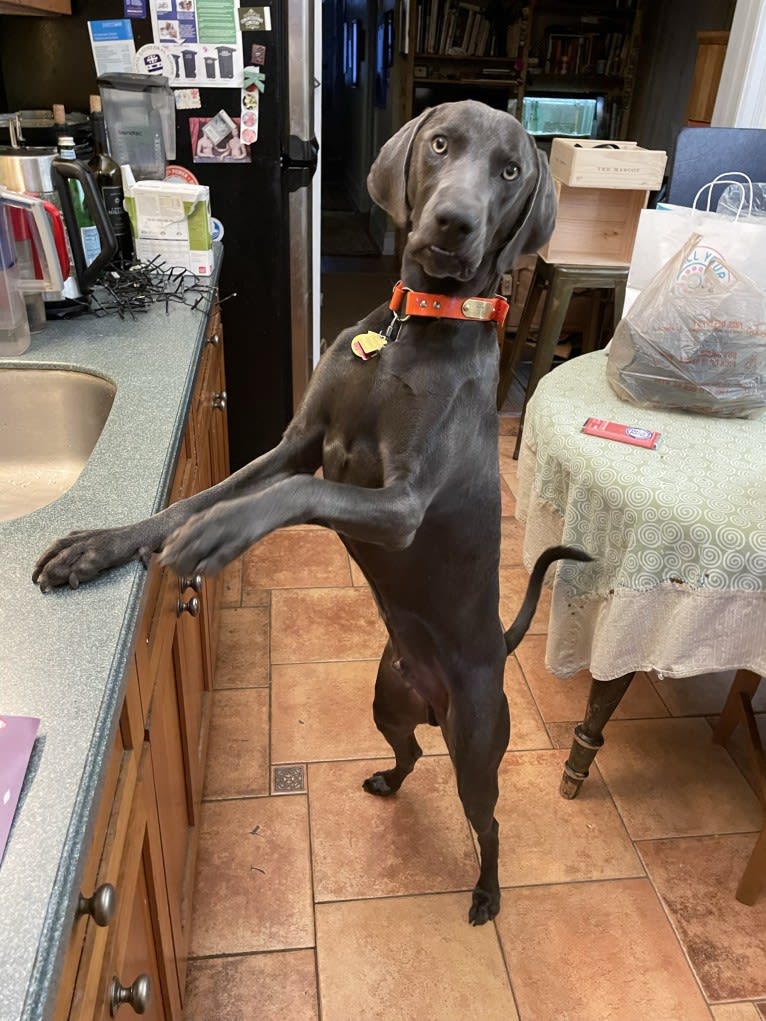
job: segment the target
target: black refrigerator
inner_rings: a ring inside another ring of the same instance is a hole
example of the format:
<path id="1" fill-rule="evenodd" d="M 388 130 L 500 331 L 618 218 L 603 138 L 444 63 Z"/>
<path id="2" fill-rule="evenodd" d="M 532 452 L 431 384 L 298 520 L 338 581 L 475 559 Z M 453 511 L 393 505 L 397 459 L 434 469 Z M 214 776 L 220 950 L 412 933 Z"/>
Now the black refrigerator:
<path id="1" fill-rule="evenodd" d="M 312 229 L 314 199 L 312 188 L 318 148 L 314 127 L 313 8 L 311 0 L 289 0 L 271 5 L 271 32 L 242 32 L 244 63 L 248 66 L 253 45 L 265 46 L 264 91 L 260 94 L 258 140 L 250 147 L 250 164 L 193 164 L 188 117 L 213 117 L 221 108 L 233 117 L 239 114 L 240 90 L 201 88 L 202 110 L 177 111 L 177 162 L 191 169 L 200 182 L 210 187 L 212 214 L 224 224 L 224 258 L 220 288 L 225 341 L 230 441 L 232 468 L 236 468 L 277 443 L 307 383 L 315 350 L 316 318 L 315 299 L 319 284 L 314 278 L 315 247 L 319 242 Z"/>
<path id="2" fill-rule="evenodd" d="M 277 443 L 306 385 L 314 360 L 318 355 L 319 237 L 313 226 L 319 203 L 315 118 L 319 85 L 314 73 L 314 0 L 282 0 L 270 6 L 271 30 L 242 32 L 243 63 L 250 65 L 253 44 L 264 46 L 264 90 L 259 96 L 259 128 L 248 163 L 193 163 L 189 117 L 212 117 L 222 109 L 233 118 L 240 117 L 240 88 L 200 88 L 201 109 L 176 111 L 177 152 L 174 162 L 188 168 L 210 191 L 212 215 L 224 225 L 224 254 L 220 285 L 225 344 L 231 465 L 233 471 Z M 89 94 L 98 92 L 88 33 L 87 21 L 123 17 L 122 0 L 74 0 L 72 17 L 42 18 L 4 16 L 0 54 L 7 106 L 12 110 L 49 107 L 57 101 L 71 110 L 87 111 Z M 136 48 L 153 41 L 150 18 L 132 20 Z"/>

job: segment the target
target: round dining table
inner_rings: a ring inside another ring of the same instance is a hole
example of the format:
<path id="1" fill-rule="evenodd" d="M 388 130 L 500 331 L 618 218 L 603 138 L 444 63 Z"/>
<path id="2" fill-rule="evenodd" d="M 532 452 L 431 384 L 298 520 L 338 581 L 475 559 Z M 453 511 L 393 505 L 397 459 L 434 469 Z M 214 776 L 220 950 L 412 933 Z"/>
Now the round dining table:
<path id="1" fill-rule="evenodd" d="M 589 564 L 560 560 L 554 574 L 545 663 L 553 674 L 564 679 L 586 667 L 595 679 L 608 680 L 643 670 L 674 678 L 742 669 L 766 675 L 766 414 L 756 419 L 734 419 L 633 405 L 615 395 L 606 378 L 607 353 L 602 350 L 570 359 L 543 377 L 528 405 L 518 463 L 517 517 L 525 522 L 524 561 L 528 569 L 545 547 L 564 543 L 584 550 L 594 558 Z M 584 422 L 591 417 L 661 434 L 657 449 L 635 446 L 583 433 Z"/>

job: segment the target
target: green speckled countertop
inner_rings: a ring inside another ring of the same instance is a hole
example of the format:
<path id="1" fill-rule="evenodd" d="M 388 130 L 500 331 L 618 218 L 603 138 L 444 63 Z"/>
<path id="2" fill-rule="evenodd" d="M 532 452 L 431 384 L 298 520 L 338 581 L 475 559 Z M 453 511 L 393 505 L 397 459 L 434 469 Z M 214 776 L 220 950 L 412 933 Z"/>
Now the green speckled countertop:
<path id="1" fill-rule="evenodd" d="M 196 310 L 175 303 L 158 305 L 135 321 L 87 316 L 48 325 L 22 357 L 0 359 L 0 373 L 4 366 L 53 366 L 89 370 L 116 383 L 115 401 L 94 451 L 74 487 L 51 504 L 0 526 L 0 713 L 41 717 L 40 729 L 0 873 L 0 1021 L 42 1021 L 51 1011 L 79 888 L 79 877 L 105 761 L 118 720 L 126 660 L 131 649 L 146 573 L 138 564 L 128 564 L 75 591 L 59 590 L 45 596 L 30 582 L 35 561 L 50 541 L 76 528 L 113 526 L 146 517 L 163 506 L 167 496 L 205 334 L 207 300 Z"/>

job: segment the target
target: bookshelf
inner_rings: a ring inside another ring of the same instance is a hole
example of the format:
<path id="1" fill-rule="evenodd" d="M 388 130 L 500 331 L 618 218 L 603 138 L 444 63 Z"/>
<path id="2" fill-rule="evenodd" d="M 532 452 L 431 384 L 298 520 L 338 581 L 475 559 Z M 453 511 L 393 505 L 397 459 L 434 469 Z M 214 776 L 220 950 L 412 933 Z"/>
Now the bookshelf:
<path id="1" fill-rule="evenodd" d="M 528 0 L 524 3 L 494 0 L 397 0 L 398 30 L 395 84 L 395 113 L 399 125 L 435 103 L 474 97 L 522 118 L 525 97 L 597 97 L 598 116 L 594 130 L 597 137 L 624 138 L 627 129 L 640 39 L 643 0 Z M 551 131 L 541 128 L 539 141 L 545 146 L 545 135 L 568 134 L 552 121 Z"/>

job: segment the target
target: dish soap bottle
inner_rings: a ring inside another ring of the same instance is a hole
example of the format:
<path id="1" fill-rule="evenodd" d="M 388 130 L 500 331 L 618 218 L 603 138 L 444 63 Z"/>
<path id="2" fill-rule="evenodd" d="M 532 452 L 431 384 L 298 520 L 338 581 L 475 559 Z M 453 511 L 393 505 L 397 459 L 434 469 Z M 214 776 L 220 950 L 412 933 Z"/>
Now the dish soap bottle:
<path id="1" fill-rule="evenodd" d="M 72 203 L 78 228 L 81 236 L 82 248 L 86 266 L 90 265 L 98 256 L 101 251 L 101 246 L 98 229 L 86 206 L 82 187 L 77 180 L 70 180 L 69 185 L 72 196 Z M 60 135 L 57 143 L 58 155 L 61 160 L 77 160 L 74 138 L 68 135 Z"/>
<path id="2" fill-rule="evenodd" d="M 123 205 L 124 199 L 122 176 L 119 165 L 109 155 L 106 136 L 106 126 L 99 95 L 90 95 L 90 116 L 94 146 L 94 155 L 88 164 L 94 175 L 118 244 L 118 254 L 122 260 L 128 260 L 132 257 L 133 249 L 129 219 Z"/>

